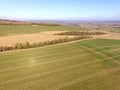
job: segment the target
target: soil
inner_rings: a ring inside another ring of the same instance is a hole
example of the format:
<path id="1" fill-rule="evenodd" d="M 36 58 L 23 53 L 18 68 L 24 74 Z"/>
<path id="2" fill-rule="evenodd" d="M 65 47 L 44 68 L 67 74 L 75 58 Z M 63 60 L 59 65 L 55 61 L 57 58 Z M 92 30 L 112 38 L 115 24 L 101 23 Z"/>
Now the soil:
<path id="1" fill-rule="evenodd" d="M 19 35 L 5 36 L 0 37 L 0 46 L 13 46 L 17 43 L 26 43 L 28 41 L 31 43 L 38 42 L 42 42 L 50 40 L 53 40 L 61 38 L 69 37 L 70 38 L 75 37 L 73 36 L 69 36 L 65 35 L 67 36 L 63 35 L 53 35 L 56 34 L 63 32 L 66 32 L 64 31 L 47 31 L 49 32 L 44 32 L 33 34 L 25 34 Z M 104 32 L 108 34 L 103 35 L 96 35 L 92 37 L 94 38 L 98 38 L 111 39 L 115 39 L 120 40 L 120 33 L 116 33 L 106 32 Z"/>
<path id="2" fill-rule="evenodd" d="M 6 36 L 0 37 L 0 46 L 13 46 L 17 43 L 26 43 L 28 41 L 31 43 L 38 42 L 42 42 L 50 40 L 53 40 L 61 38 L 69 37 L 70 38 L 74 36 L 65 36 L 55 35 L 53 34 L 60 33 L 59 31 L 53 31 L 55 32 L 52 31 L 50 32 L 45 32 L 34 34 L 26 34 L 18 35 Z"/>

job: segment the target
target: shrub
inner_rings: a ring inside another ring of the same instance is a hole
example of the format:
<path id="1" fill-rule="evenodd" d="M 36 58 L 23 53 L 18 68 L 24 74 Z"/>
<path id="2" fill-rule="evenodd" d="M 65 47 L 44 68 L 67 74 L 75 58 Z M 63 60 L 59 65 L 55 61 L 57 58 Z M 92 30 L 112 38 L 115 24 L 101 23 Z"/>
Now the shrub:
<path id="1" fill-rule="evenodd" d="M 24 48 L 23 44 L 19 43 L 18 43 L 13 47 L 16 49 L 23 49 Z"/>
<path id="2" fill-rule="evenodd" d="M 23 45 L 23 48 L 27 48 L 26 49 L 31 47 L 30 43 L 28 42 L 27 41 L 25 45 Z"/>
<path id="3" fill-rule="evenodd" d="M 0 47 L 0 52 L 13 50 L 15 48 L 11 47 Z"/>

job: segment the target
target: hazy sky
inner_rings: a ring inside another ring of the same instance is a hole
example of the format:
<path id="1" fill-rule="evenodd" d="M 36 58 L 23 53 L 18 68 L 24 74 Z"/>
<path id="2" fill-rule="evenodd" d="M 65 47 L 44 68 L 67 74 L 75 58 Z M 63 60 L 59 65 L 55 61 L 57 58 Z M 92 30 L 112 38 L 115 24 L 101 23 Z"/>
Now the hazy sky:
<path id="1" fill-rule="evenodd" d="M 74 20 L 81 19 L 117 19 L 115 20 L 119 19 L 120 21 L 120 0 L 0 0 L 0 18 L 18 19 L 76 19 Z"/>

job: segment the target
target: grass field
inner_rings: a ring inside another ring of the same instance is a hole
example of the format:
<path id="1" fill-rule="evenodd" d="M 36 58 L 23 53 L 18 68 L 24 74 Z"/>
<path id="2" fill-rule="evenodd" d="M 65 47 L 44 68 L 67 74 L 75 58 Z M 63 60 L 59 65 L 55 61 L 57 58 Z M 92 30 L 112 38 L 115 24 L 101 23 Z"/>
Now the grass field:
<path id="1" fill-rule="evenodd" d="M 87 30 L 87 29 L 75 27 L 61 26 L 39 26 L 25 25 L 0 25 L 0 36 L 17 35 L 15 34 L 23 34 L 38 33 L 44 31 L 65 31 L 63 30 L 68 31 L 69 31 L 72 30 L 70 31 L 77 30 Z"/>
<path id="2" fill-rule="evenodd" d="M 113 32 L 120 33 L 120 27 L 109 27 L 107 28 L 102 29 L 106 31 Z"/>
<path id="3" fill-rule="evenodd" d="M 92 39 L 94 40 L 86 40 L 79 42 L 74 43 L 47 47 L 25 50 L 8 52 L 0 53 L 0 90 L 120 90 L 120 40 L 96 39 Z M 8 34 L 7 33 L 7 32 L 3 34 L 4 35 Z"/>

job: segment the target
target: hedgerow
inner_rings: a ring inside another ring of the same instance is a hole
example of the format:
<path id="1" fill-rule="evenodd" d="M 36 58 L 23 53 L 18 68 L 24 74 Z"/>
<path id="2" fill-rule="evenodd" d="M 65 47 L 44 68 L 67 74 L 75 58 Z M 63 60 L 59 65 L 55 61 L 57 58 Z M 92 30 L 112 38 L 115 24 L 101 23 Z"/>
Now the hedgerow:
<path id="1" fill-rule="evenodd" d="M 49 41 L 34 43 L 30 44 L 32 43 L 26 42 L 25 44 L 19 43 L 15 44 L 15 46 L 11 47 L 0 47 L 0 52 L 7 51 L 15 50 L 22 49 L 26 49 L 39 47 L 43 47 L 44 46 L 57 44 L 67 42 L 78 40 L 89 38 L 91 38 L 91 36 L 78 36 L 71 38 L 69 38 L 65 37 L 67 38 L 62 38 Z"/>
<path id="2" fill-rule="evenodd" d="M 102 35 L 107 33 L 101 32 L 92 32 L 84 31 L 86 32 L 80 31 L 68 31 L 70 32 L 65 32 L 57 34 L 55 35 Z"/>

